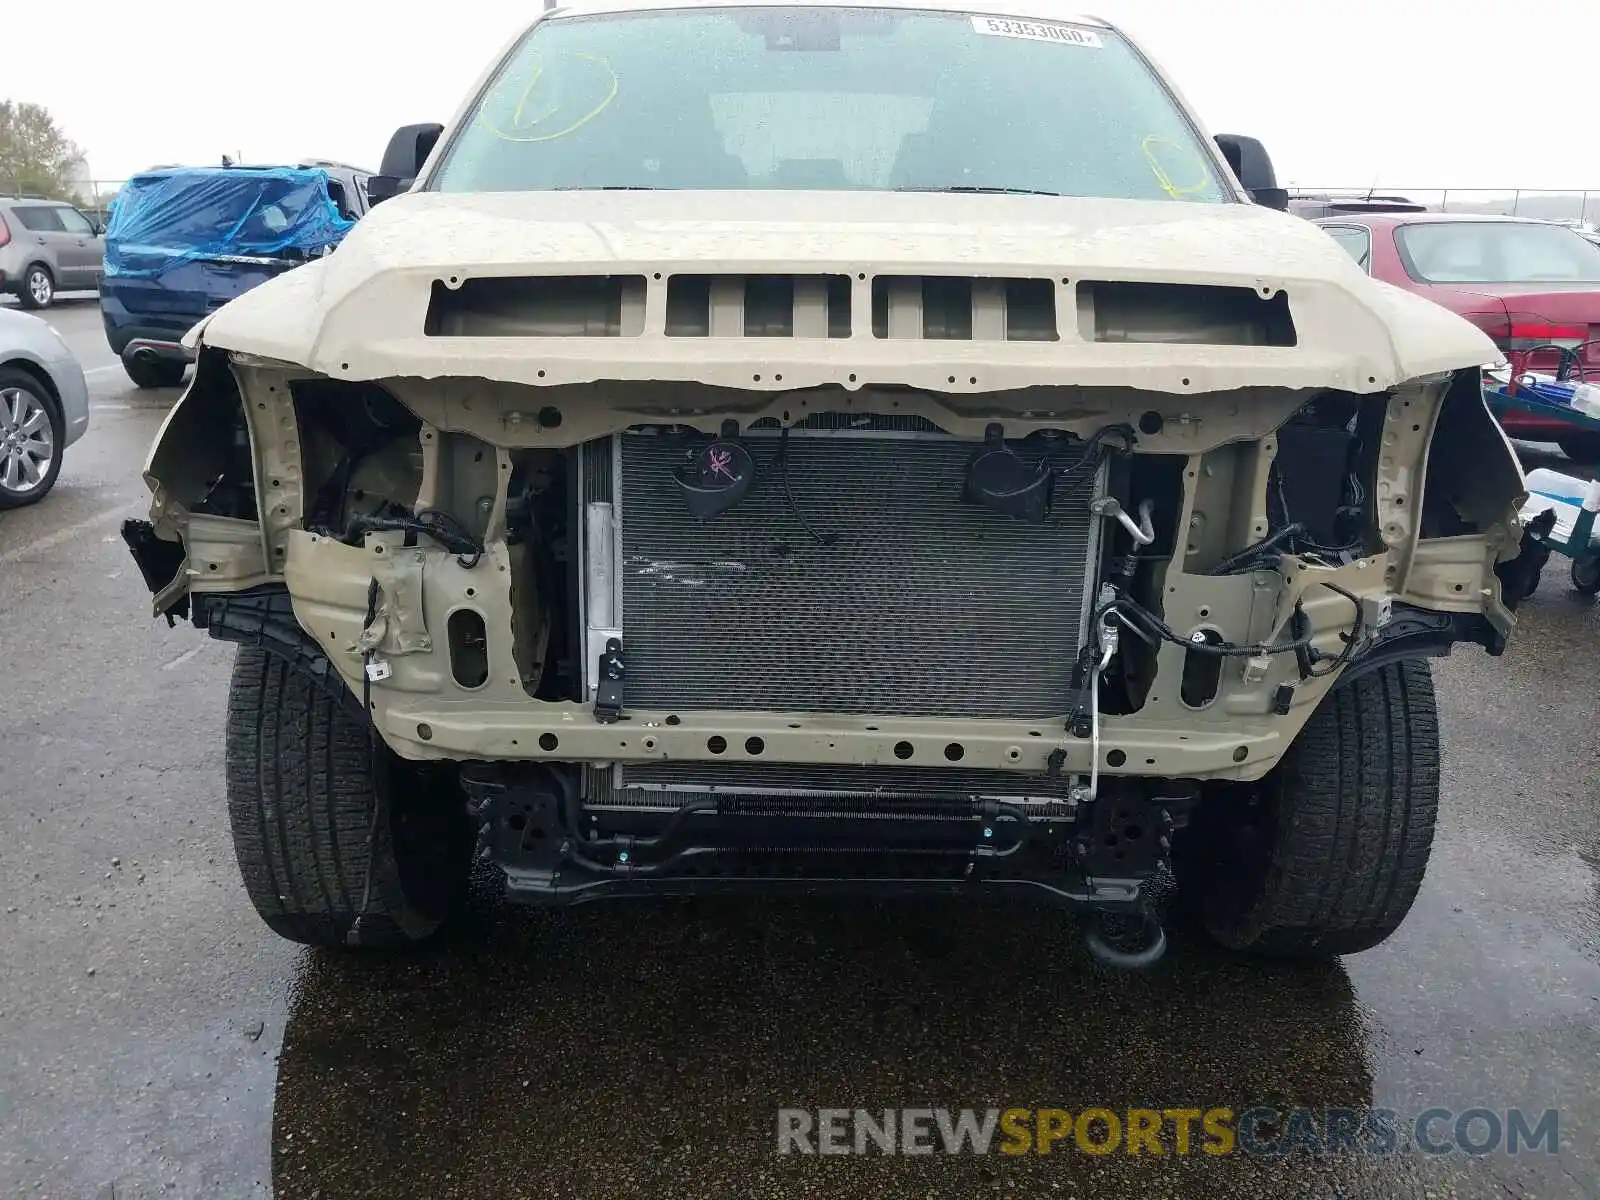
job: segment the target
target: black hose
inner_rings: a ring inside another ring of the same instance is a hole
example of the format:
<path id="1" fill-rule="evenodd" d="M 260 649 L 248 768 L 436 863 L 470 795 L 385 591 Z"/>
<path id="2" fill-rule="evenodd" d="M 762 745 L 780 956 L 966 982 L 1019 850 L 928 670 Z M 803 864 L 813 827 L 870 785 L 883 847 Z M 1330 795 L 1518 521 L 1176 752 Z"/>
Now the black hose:
<path id="1" fill-rule="evenodd" d="M 1019 852 L 1028 843 L 1031 826 L 1027 813 L 1016 806 L 1002 801 L 984 800 L 980 813 L 988 828 L 988 823 L 998 818 L 1009 819 L 1018 825 L 1016 841 L 1004 849 L 998 849 L 981 843 L 975 853 L 982 858 L 1008 858 Z"/>
<path id="2" fill-rule="evenodd" d="M 822 533 L 815 528 L 801 509 L 794 495 L 788 467 L 789 426 L 785 425 L 780 429 L 778 450 L 769 468 L 775 466 L 778 470 L 780 479 L 791 513 L 804 530 L 819 546 L 830 547 L 836 545 L 840 539 L 837 533 Z"/>
<path id="3" fill-rule="evenodd" d="M 625 851 L 655 848 L 667 842 L 687 821 L 691 816 L 707 812 L 716 813 L 718 805 L 712 798 L 687 802 L 678 808 L 659 832 L 650 836 L 640 837 L 625 835 L 583 841 L 584 850 L 605 849 L 615 849 Z"/>
<path id="4" fill-rule="evenodd" d="M 588 857 L 574 847 L 578 844 L 570 838 L 563 848 L 563 859 L 596 874 L 615 876 L 653 876 L 661 874 L 690 858 L 706 857 L 717 853 L 716 848 L 699 846 L 687 847 L 657 862 L 645 864 L 623 863 L 606 864 Z"/>

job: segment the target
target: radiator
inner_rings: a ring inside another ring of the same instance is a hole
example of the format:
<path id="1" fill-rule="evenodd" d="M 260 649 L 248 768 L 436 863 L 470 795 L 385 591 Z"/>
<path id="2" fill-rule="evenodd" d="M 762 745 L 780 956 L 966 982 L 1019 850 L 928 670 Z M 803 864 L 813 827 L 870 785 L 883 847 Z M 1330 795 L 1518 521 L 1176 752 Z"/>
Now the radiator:
<path id="1" fill-rule="evenodd" d="M 879 421 L 873 429 L 850 428 L 851 419 L 814 420 L 788 437 L 786 483 L 773 466 L 779 444 L 775 431 L 755 429 L 744 436 L 762 473 L 740 504 L 704 523 L 692 517 L 671 474 L 701 438 L 664 429 L 633 431 L 583 447 L 581 500 L 611 502 L 616 545 L 605 604 L 587 603 L 621 631 L 627 656 L 626 705 L 672 711 L 719 709 L 1044 721 L 1070 710 L 1073 667 L 1086 629 L 1100 525 L 1086 510 L 1099 480 L 1080 472 L 1073 487 L 1058 482 L 1053 514 L 1042 526 L 1012 519 L 961 501 L 965 466 L 977 443 L 948 437 L 916 418 Z"/>

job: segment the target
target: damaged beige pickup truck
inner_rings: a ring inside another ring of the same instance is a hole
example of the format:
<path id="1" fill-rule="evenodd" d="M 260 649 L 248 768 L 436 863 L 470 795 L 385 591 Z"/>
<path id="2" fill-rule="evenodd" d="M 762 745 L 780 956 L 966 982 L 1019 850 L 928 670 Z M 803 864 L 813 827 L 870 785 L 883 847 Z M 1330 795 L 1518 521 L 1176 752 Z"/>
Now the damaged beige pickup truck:
<path id="1" fill-rule="evenodd" d="M 549 903 L 692 892 L 1020 893 L 1084 909 L 1092 953 L 1107 964 L 1148 965 L 1166 945 L 1149 884 L 1169 867 L 1198 922 L 1225 946 L 1266 955 L 1325 956 L 1370 948 L 1399 926 L 1425 872 L 1438 804 L 1440 749 L 1429 660 L 1460 640 L 1502 651 L 1532 567 L 1516 514 L 1524 479 L 1479 390 L 1491 342 L 1452 313 L 1365 277 L 1321 230 L 1289 215 L 1259 142 L 1210 135 L 1131 40 L 1099 20 L 1047 18 L 1040 0 L 879 0 L 863 5 L 601 1 L 546 13 L 495 62 L 451 126 L 410 126 L 395 136 L 370 214 L 334 253 L 236 298 L 189 334 L 198 370 L 148 458 L 152 518 L 124 530 L 161 613 L 238 644 L 226 733 L 227 803 L 248 895 L 274 931 L 313 944 L 376 946 L 430 936 L 462 901 L 475 854 L 517 899 Z"/>

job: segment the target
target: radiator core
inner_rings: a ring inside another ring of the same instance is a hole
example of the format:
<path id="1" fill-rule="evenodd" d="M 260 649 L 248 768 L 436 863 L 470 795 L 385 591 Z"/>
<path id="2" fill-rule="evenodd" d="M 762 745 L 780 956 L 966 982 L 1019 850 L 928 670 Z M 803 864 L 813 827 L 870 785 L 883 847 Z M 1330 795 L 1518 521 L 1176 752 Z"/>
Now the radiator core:
<path id="1" fill-rule="evenodd" d="M 584 447 L 582 498 L 612 502 L 620 579 L 611 611 L 625 643 L 628 706 L 683 711 L 714 709 L 1045 721 L 1071 709 L 1073 669 L 1085 631 L 1098 551 L 1099 522 L 1087 510 L 1100 478 L 1085 470 L 1058 481 L 1052 514 L 1044 524 L 1028 524 L 962 501 L 965 466 L 978 444 L 941 434 L 917 419 L 901 418 L 863 430 L 844 421 L 792 430 L 780 462 L 777 432 L 757 429 L 744 434 L 758 467 L 757 481 L 739 505 L 703 523 L 691 515 L 672 474 L 704 435 L 655 429 L 632 431 Z"/>

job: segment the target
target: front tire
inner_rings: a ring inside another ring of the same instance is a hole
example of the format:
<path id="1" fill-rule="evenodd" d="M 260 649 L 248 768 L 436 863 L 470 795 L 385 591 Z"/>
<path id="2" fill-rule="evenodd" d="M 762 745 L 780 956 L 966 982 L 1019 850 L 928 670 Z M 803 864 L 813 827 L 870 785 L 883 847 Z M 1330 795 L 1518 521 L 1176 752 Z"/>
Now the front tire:
<path id="1" fill-rule="evenodd" d="M 61 406 L 35 376 L 16 368 L 0 368 L 0 510 L 18 508 L 38 502 L 52 489 L 61 468 L 61 452 L 65 442 L 65 427 Z"/>
<path id="2" fill-rule="evenodd" d="M 459 907 L 467 891 L 472 837 L 462 798 L 448 774 L 402 760 L 375 738 L 355 707 L 281 659 L 254 647 L 241 647 L 236 658 L 229 697 L 226 742 L 227 801 L 236 854 L 250 899 L 267 925 L 284 938 L 310 945 L 376 947 L 403 945 L 430 937 Z"/>
<path id="3" fill-rule="evenodd" d="M 162 359 L 141 360 L 131 357 L 123 357 L 123 366 L 130 380 L 140 389 L 173 388 L 182 383 L 187 367 L 186 363 L 178 360 Z"/>
<path id="4" fill-rule="evenodd" d="M 55 299 L 56 285 L 54 277 L 48 268 L 42 264 L 36 263 L 30 265 L 24 273 L 22 286 L 18 296 L 21 307 L 28 310 L 43 310 L 51 307 Z"/>
<path id="5" fill-rule="evenodd" d="M 1380 944 L 1398 928 L 1414 902 L 1430 856 L 1438 804 L 1441 753 L 1430 663 L 1420 659 L 1392 663 L 1336 687 L 1321 703 L 1282 762 L 1260 783 L 1225 787 L 1208 796 L 1175 849 L 1180 886 L 1197 902 L 1202 925 L 1224 947 L 1265 957 L 1315 959 L 1359 952 Z"/>

